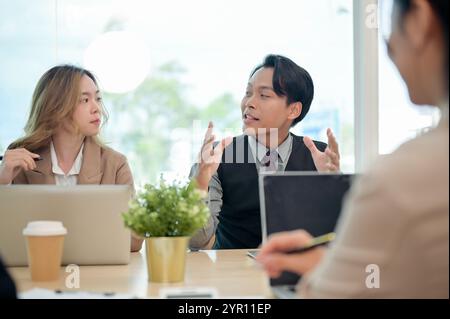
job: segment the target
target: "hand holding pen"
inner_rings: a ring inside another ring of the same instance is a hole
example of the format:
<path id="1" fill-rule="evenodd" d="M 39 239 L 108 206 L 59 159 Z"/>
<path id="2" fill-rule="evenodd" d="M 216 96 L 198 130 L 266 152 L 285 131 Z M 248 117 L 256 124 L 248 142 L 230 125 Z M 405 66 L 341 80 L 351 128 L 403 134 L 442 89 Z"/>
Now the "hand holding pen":
<path id="1" fill-rule="evenodd" d="M 335 239 L 335 233 L 330 233 L 317 237 L 311 239 L 308 244 L 305 245 L 285 252 L 287 254 L 295 254 L 304 253 L 318 247 L 329 244 L 331 242 Z"/>
<path id="2" fill-rule="evenodd" d="M 36 161 L 42 160 L 40 155 L 33 153 L 23 148 L 18 148 L 20 149 L 7 150 L 4 155 L 5 156 L 0 156 L 1 163 L 0 166 L 0 184 L 7 184 L 11 183 L 21 170 L 27 171 L 32 170 L 36 168 Z"/>
<path id="3" fill-rule="evenodd" d="M 303 230 L 297 230 L 299 231 L 284 232 L 272 235 L 262 247 L 256 258 L 256 259 L 265 269 L 271 278 L 275 278 L 279 277 L 283 271 L 288 271 L 296 273 L 300 275 L 308 272 L 315 268 L 325 254 L 325 250 L 321 246 L 331 242 L 335 237 L 334 233 L 327 234 L 314 239 L 310 234 Z"/>

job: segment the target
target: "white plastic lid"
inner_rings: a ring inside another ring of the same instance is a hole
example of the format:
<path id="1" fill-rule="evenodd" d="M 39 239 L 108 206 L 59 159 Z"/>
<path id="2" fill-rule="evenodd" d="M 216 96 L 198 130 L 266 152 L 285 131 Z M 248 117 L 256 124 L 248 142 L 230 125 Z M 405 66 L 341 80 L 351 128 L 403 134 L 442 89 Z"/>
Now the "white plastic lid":
<path id="1" fill-rule="evenodd" d="M 34 221 L 28 223 L 27 227 L 23 231 L 23 235 L 28 236 L 52 236 L 63 235 L 67 234 L 67 229 L 63 226 L 62 222 L 56 221 Z"/>

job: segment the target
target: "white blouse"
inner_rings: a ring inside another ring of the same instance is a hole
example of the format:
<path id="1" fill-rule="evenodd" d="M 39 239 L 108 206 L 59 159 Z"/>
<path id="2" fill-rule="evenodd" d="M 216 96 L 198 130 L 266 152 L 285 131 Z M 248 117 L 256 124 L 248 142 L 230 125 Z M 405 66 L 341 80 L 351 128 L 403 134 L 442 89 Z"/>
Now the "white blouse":
<path id="1" fill-rule="evenodd" d="M 77 180 L 81 169 L 83 154 L 84 143 L 83 143 L 77 156 L 72 167 L 66 176 L 66 174 L 63 171 L 59 166 L 58 161 L 53 143 L 52 141 L 50 147 L 52 167 L 52 171 L 55 177 L 55 184 L 62 186 L 68 186 L 77 185 Z"/>

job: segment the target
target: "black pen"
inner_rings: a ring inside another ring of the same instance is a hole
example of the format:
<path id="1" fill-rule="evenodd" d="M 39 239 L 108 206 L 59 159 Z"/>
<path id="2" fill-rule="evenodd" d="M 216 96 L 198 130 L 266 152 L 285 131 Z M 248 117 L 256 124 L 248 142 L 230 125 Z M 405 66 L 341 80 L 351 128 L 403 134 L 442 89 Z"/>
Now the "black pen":
<path id="1" fill-rule="evenodd" d="M 325 245 L 329 243 L 335 239 L 336 234 L 332 232 L 312 239 L 310 243 L 307 245 L 303 247 L 285 252 L 287 254 L 294 254 L 303 253 L 310 250 L 320 246 Z"/>
<path id="2" fill-rule="evenodd" d="M 34 161 L 40 161 L 44 159 L 40 157 L 39 157 L 38 158 L 34 158 Z M 3 159 L 3 156 L 0 156 L 0 161 L 4 160 Z"/>

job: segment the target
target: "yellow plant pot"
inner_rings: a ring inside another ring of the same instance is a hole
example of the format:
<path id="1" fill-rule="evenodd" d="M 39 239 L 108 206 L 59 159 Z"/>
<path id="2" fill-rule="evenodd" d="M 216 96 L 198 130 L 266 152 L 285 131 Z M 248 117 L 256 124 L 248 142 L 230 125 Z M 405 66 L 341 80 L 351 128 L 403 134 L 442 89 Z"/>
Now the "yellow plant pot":
<path id="1" fill-rule="evenodd" d="M 149 281 L 159 283 L 172 283 L 184 281 L 185 268 L 187 249 L 190 237 L 154 237 L 154 238 L 145 238 L 146 246 L 147 263 L 148 277 Z"/>

